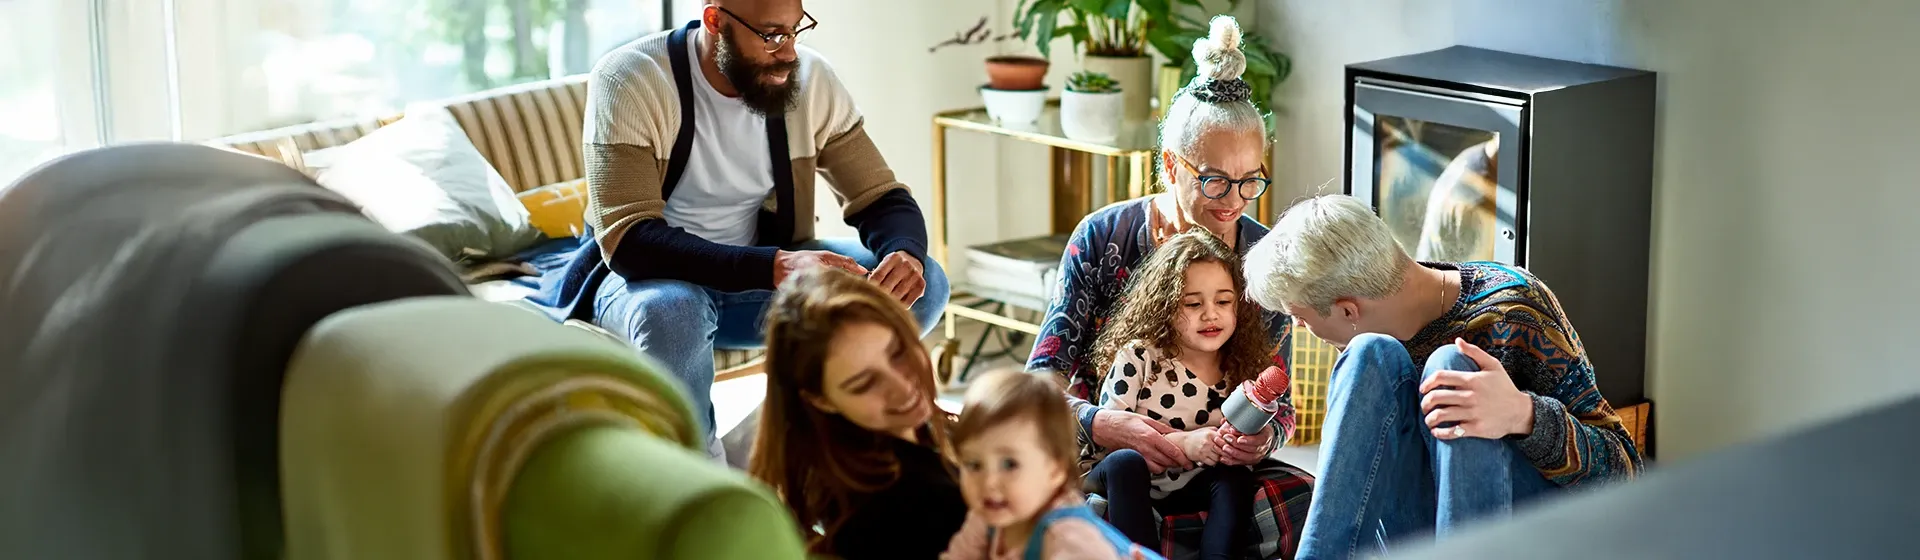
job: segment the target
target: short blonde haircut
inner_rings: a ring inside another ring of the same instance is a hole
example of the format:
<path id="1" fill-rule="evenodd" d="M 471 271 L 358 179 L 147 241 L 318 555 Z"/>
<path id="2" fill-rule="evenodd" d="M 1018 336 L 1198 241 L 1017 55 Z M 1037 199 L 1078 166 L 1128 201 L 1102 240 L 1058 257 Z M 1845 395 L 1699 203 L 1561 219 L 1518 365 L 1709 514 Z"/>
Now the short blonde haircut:
<path id="1" fill-rule="evenodd" d="M 1330 314 L 1332 303 L 1341 298 L 1383 298 L 1396 292 L 1403 284 L 1406 265 L 1412 261 L 1394 239 L 1385 223 L 1365 204 L 1347 195 L 1318 195 L 1293 205 L 1278 219 L 1270 233 L 1255 244 L 1243 259 L 1249 298 L 1266 308 L 1283 311 L 1293 306 L 1311 308 L 1323 315 Z"/>

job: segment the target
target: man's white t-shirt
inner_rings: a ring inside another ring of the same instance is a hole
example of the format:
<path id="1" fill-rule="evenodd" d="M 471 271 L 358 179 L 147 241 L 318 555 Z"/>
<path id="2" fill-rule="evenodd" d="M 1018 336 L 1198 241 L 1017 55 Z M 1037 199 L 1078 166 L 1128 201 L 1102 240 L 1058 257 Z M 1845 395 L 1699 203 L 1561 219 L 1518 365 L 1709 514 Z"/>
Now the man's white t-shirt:
<path id="1" fill-rule="evenodd" d="M 739 246 L 753 245 L 757 231 L 758 210 L 774 187 L 764 116 L 753 111 L 739 99 L 726 97 L 714 89 L 702 71 L 698 56 L 698 41 L 687 41 L 694 92 L 695 135 L 680 183 L 674 187 L 663 213 L 667 223 L 714 243 Z"/>

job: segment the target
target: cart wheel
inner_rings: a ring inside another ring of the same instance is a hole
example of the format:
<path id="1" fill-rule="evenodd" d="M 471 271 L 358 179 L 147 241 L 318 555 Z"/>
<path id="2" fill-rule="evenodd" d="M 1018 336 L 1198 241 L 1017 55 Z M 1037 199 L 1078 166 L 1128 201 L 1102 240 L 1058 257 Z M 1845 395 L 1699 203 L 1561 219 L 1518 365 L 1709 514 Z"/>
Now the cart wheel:
<path id="1" fill-rule="evenodd" d="M 953 381 L 954 368 L 953 363 L 958 350 L 957 340 L 948 339 L 934 346 L 931 357 L 935 371 L 936 381 L 939 388 L 944 391 Z"/>

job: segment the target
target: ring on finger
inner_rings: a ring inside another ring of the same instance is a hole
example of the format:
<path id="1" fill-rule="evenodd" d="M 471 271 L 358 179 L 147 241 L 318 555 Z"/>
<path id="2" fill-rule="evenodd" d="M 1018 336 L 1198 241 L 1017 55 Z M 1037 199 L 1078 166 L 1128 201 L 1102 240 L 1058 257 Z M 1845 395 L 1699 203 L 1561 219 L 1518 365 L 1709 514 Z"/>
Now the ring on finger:
<path id="1" fill-rule="evenodd" d="M 1465 432 L 1464 428 L 1458 425 L 1456 425 L 1451 428 L 1450 434 L 1452 438 L 1460 438 L 1465 436 Z"/>

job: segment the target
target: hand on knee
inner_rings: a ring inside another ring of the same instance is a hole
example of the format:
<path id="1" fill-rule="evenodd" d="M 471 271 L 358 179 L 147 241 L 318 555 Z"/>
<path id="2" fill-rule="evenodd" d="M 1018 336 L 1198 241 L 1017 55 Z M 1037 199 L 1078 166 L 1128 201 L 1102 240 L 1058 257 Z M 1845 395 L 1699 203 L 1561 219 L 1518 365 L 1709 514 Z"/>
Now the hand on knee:
<path id="1" fill-rule="evenodd" d="M 1455 344 L 1446 344 L 1435 350 L 1429 357 L 1424 368 L 1423 379 L 1430 377 L 1440 371 L 1479 371 L 1480 369 L 1473 359 L 1467 356 Z"/>

